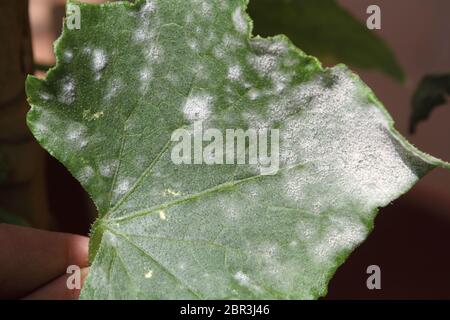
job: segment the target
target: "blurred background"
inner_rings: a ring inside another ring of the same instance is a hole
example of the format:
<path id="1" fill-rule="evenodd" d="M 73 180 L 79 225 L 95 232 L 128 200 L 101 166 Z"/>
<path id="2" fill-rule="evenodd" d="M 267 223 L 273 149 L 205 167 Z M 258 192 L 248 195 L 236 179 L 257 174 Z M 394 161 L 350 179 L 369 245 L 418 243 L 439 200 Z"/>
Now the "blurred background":
<path id="1" fill-rule="evenodd" d="M 344 40 L 338 29 L 328 25 L 334 19 L 326 17 L 321 5 L 332 1 L 324 0 L 293 0 L 309 4 L 298 6 L 306 10 L 320 10 L 314 14 L 309 14 L 313 20 L 309 28 L 297 29 L 292 26 L 301 22 L 303 12 L 294 12 L 291 21 L 278 21 L 276 28 L 270 20 L 276 15 L 267 15 L 258 6 L 258 0 L 253 0 L 249 12 L 255 20 L 256 33 L 264 35 L 283 32 L 288 34 L 298 46 L 308 53 L 317 55 L 327 66 L 342 62 L 350 65 L 373 90 L 392 115 L 396 123 L 396 128 L 421 150 L 448 161 L 450 160 L 450 104 L 437 108 L 426 121 L 420 123 L 415 134 L 411 135 L 408 130 L 411 111 L 411 98 L 424 75 L 450 73 L 450 23 L 448 19 L 450 0 L 336 0 L 342 19 L 353 19 Z M 23 93 L 18 95 L 27 71 L 43 76 L 46 72 L 37 70 L 55 64 L 52 44 L 59 35 L 65 10 L 65 0 L 29 0 L 29 8 L 24 4 L 21 16 L 12 23 L 15 29 L 0 20 L 0 36 L 12 38 L 2 48 L 0 106 L 8 106 L 0 110 L 0 146 L 12 166 L 12 173 L 0 187 L 0 207 L 19 213 L 29 224 L 42 228 L 82 234 L 87 234 L 91 223 L 96 215 L 94 207 L 83 190 L 64 167 L 37 146 L 27 132 L 24 119 L 27 108 Z M 450 172 L 437 169 L 422 180 L 412 191 L 381 211 L 375 222 L 375 229 L 364 244 L 359 247 L 339 270 L 331 282 L 327 299 L 450 299 Z M 362 33 L 371 33 L 373 44 L 381 43 L 387 48 L 384 54 L 395 60 L 386 62 L 393 68 L 360 62 L 360 58 L 371 53 L 370 45 L 358 42 Z M 381 29 L 368 32 L 365 26 L 368 6 L 374 4 L 381 8 Z M 382 290 L 368 290 L 366 286 L 366 268 L 374 264 L 380 266 Z M 333 51 L 333 40 L 341 36 L 338 45 L 353 53 L 354 58 Z M 8 50 L 16 46 L 22 59 L 8 56 Z M 29 12 L 30 30 L 22 26 L 23 19 L 27 18 Z M 10 84 L 13 72 L 20 74 L 14 84 Z M 314 30 L 307 39 L 302 35 L 303 30 Z M 34 167 L 34 172 L 22 173 L 25 167 Z M 4 2 L 0 7 L 4 15 L 8 9 Z M 396 70 L 397 64 L 403 71 L 403 76 Z M 314 40 L 321 44 L 320 48 L 315 47 Z M 21 67 L 14 70 L 14 61 Z M 324 19 L 315 18 L 323 12 Z M 21 105 L 12 109 L 9 105 Z M 31 39 L 32 49 L 27 45 Z M 99 3 L 104 1 L 82 1 Z M 325 36 L 320 30 L 326 30 Z"/>

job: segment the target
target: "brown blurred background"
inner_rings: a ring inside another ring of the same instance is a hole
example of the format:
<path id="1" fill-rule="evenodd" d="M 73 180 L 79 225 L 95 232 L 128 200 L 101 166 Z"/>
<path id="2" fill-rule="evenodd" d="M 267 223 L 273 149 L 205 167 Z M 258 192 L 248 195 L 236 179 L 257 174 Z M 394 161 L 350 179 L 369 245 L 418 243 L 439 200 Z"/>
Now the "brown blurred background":
<path id="1" fill-rule="evenodd" d="M 450 171 L 436 170 L 421 181 L 412 191 L 387 208 L 382 209 L 376 221 L 376 227 L 366 242 L 352 254 L 350 258 L 339 270 L 331 282 L 328 298 L 376 299 L 381 298 L 392 299 L 396 298 L 427 299 L 431 298 L 450 299 Z M 380 73 L 363 70 L 356 70 L 389 110 L 396 122 L 397 129 L 422 150 L 445 160 L 450 160 L 450 105 L 438 108 L 427 122 L 420 124 L 417 134 L 411 136 L 407 135 L 411 96 L 420 79 L 426 74 L 450 72 L 450 24 L 448 18 L 450 11 L 450 0 L 339 0 L 340 4 L 363 22 L 367 19 L 366 8 L 373 3 L 379 5 L 382 12 L 382 29 L 376 32 L 388 43 L 406 73 L 406 83 L 401 84 Z M 88 198 L 78 184 L 57 161 L 47 157 L 46 171 L 51 211 L 55 216 L 54 225 L 64 231 L 86 234 L 95 212 Z M 34 57 L 36 62 L 52 65 L 54 61 L 52 43 L 60 33 L 65 0 L 30 0 L 30 15 Z M 370 291 L 366 287 L 366 267 L 373 264 L 380 265 L 382 289 Z"/>

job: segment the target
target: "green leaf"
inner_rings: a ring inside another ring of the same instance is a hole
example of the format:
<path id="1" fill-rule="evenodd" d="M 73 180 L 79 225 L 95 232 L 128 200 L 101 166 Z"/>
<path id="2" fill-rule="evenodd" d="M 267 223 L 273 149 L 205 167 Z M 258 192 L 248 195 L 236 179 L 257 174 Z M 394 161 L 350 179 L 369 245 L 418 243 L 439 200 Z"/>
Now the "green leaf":
<path id="1" fill-rule="evenodd" d="M 266 39 L 250 37 L 251 25 L 245 13 L 246 1 L 159 0 L 97 5 L 80 4 L 82 25 L 80 30 L 65 30 L 56 45 L 57 64 L 43 81 L 30 76 L 27 81 L 27 92 L 32 108 L 28 116 L 29 126 L 40 143 L 67 167 L 89 193 L 98 208 L 99 217 L 92 228 L 90 253 L 92 265 L 80 297 L 87 299 L 121 298 L 158 299 L 269 298 L 310 299 L 325 295 L 328 281 L 336 269 L 371 230 L 377 209 L 388 204 L 411 187 L 422 176 L 436 166 L 448 165 L 415 149 L 394 130 L 392 120 L 371 91 L 343 65 L 324 70 L 315 58 L 306 55 L 282 36 Z M 175 165 L 171 159 L 171 134 L 178 128 L 192 129 L 194 120 L 203 120 L 204 128 L 230 129 L 267 128 L 280 129 L 280 169 L 276 175 L 261 175 L 258 165 Z"/>
<path id="2" fill-rule="evenodd" d="M 447 102 L 446 96 L 450 94 L 450 74 L 443 74 L 441 75 L 428 75 L 423 77 L 413 95 L 412 102 L 412 111 L 410 119 L 410 132 L 414 133 L 418 124 L 422 121 L 427 119 L 433 110 Z"/>
<path id="3" fill-rule="evenodd" d="M 393 53 L 384 41 L 374 32 L 370 30 L 362 23 L 355 18 L 333 0 L 252 0 L 249 5 L 250 16 L 254 19 L 255 27 L 254 33 L 263 36 L 272 36 L 278 34 L 286 34 L 294 43 L 307 53 L 323 59 L 344 63 L 363 68 L 378 70 L 383 72 L 400 81 L 404 80 L 404 74 Z"/>

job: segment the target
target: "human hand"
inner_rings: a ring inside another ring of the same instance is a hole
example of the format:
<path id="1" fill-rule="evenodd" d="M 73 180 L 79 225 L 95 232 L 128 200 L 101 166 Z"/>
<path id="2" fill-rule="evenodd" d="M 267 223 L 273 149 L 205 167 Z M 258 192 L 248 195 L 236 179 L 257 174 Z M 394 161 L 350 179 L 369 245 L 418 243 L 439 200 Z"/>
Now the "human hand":
<path id="1" fill-rule="evenodd" d="M 67 288 L 67 278 L 71 275 L 66 273 L 68 265 L 78 265 L 81 269 L 81 283 L 87 274 L 88 268 L 88 238 L 76 235 L 52 232 L 4 224 L 0 224 L 0 299 L 15 299 L 19 298 L 32 299 L 77 299 L 79 295 L 79 290 Z"/>

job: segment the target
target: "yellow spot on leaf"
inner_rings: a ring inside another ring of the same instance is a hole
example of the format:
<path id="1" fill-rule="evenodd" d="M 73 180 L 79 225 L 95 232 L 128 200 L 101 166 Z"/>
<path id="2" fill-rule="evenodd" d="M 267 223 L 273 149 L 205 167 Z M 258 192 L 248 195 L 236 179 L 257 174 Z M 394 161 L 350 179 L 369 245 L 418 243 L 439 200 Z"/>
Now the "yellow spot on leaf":
<path id="1" fill-rule="evenodd" d="M 151 270 L 149 270 L 144 276 L 146 277 L 144 278 L 150 279 L 153 275 L 153 271 Z"/>

